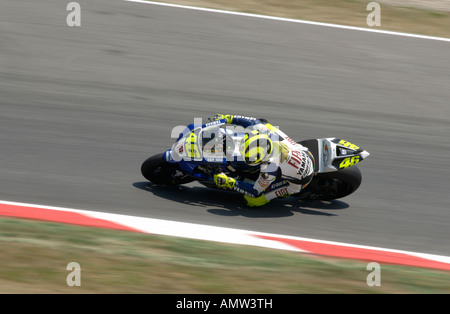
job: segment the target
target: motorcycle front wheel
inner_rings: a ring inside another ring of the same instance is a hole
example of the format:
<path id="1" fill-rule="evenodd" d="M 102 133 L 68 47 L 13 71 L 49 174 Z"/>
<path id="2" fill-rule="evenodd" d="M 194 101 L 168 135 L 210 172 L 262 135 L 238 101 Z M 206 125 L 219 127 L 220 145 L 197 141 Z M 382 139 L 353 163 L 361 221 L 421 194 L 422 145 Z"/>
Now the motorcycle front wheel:
<path id="1" fill-rule="evenodd" d="M 170 186 L 188 183 L 196 180 L 189 175 L 180 170 L 179 165 L 167 162 L 163 157 L 165 153 L 161 153 L 148 158 L 149 159 L 145 160 L 141 166 L 141 172 L 144 177 L 148 180 L 155 184 L 166 185 Z"/>

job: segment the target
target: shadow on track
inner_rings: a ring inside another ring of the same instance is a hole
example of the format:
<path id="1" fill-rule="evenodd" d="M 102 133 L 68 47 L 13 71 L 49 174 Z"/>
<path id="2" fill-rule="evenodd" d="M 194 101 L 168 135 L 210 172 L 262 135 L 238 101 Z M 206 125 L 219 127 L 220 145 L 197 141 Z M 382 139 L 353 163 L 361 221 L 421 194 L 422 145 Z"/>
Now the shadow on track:
<path id="1" fill-rule="evenodd" d="M 320 201 L 303 201 L 296 198 L 275 199 L 268 204 L 258 208 L 251 208 L 246 206 L 244 198 L 237 193 L 228 191 L 211 189 L 204 187 L 181 185 L 172 187 L 153 184 L 149 181 L 132 183 L 134 187 L 152 193 L 157 196 L 173 201 L 194 206 L 205 207 L 216 207 L 206 210 L 212 214 L 226 216 L 240 216 L 256 218 L 271 218 L 292 216 L 297 212 L 303 214 L 329 216 L 338 216 L 334 213 L 324 212 L 318 210 L 340 210 L 350 207 L 347 203 L 337 200 L 324 202 Z"/>

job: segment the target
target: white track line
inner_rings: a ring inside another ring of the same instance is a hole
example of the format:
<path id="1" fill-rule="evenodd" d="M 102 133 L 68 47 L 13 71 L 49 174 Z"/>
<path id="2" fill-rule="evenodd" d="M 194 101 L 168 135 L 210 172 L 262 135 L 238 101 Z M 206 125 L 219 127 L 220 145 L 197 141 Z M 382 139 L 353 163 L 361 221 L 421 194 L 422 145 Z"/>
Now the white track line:
<path id="1" fill-rule="evenodd" d="M 302 24 L 304 24 L 334 28 L 351 30 L 367 32 L 389 35 L 423 39 L 447 42 L 450 42 L 450 38 L 438 37 L 407 33 L 366 28 L 343 25 L 310 21 L 297 19 L 286 18 L 271 16 L 230 11 L 197 7 L 174 4 L 149 1 L 141 0 L 126 0 L 124 1 L 153 5 L 185 9 L 208 12 L 213 13 L 233 15 L 255 18 Z"/>

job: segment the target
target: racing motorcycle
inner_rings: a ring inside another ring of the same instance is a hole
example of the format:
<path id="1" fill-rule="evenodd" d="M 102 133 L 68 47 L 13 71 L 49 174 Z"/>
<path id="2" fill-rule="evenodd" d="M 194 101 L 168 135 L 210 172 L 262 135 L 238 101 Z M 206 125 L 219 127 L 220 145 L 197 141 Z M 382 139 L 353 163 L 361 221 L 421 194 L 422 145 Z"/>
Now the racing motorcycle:
<path id="1" fill-rule="evenodd" d="M 153 156 L 144 161 L 141 167 L 141 173 L 148 180 L 155 184 L 170 186 L 185 184 L 195 181 L 209 188 L 219 189 L 213 181 L 214 174 L 222 172 L 229 176 L 241 181 L 255 182 L 259 175 L 259 167 L 251 167 L 244 162 L 239 152 L 239 145 L 246 133 L 242 130 L 230 129 L 223 120 L 219 120 L 200 125 L 196 124 L 190 124 L 184 128 L 171 148 L 164 152 Z M 332 137 L 331 138 L 309 139 L 297 142 L 309 149 L 315 160 L 315 174 L 308 186 L 299 193 L 290 196 L 297 197 L 303 200 L 332 200 L 345 197 L 353 193 L 359 188 L 362 178 L 361 173 L 356 164 L 367 158 L 370 154 L 361 148 L 345 140 Z M 282 178 L 278 178 L 265 190 L 268 192 L 286 183 Z M 287 135 L 285 139 L 294 142 Z"/>

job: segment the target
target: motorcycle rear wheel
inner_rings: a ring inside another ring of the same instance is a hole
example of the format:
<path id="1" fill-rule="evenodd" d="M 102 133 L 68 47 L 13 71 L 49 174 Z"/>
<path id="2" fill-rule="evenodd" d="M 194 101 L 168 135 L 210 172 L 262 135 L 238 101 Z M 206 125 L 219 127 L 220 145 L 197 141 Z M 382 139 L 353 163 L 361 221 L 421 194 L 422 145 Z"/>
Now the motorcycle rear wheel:
<path id="1" fill-rule="evenodd" d="M 306 188 L 300 193 L 295 195 L 301 199 L 310 200 L 332 200 L 345 197 L 355 192 L 360 186 L 362 179 L 361 172 L 357 166 L 353 166 L 348 168 L 333 172 L 321 173 L 317 174 Z"/>

